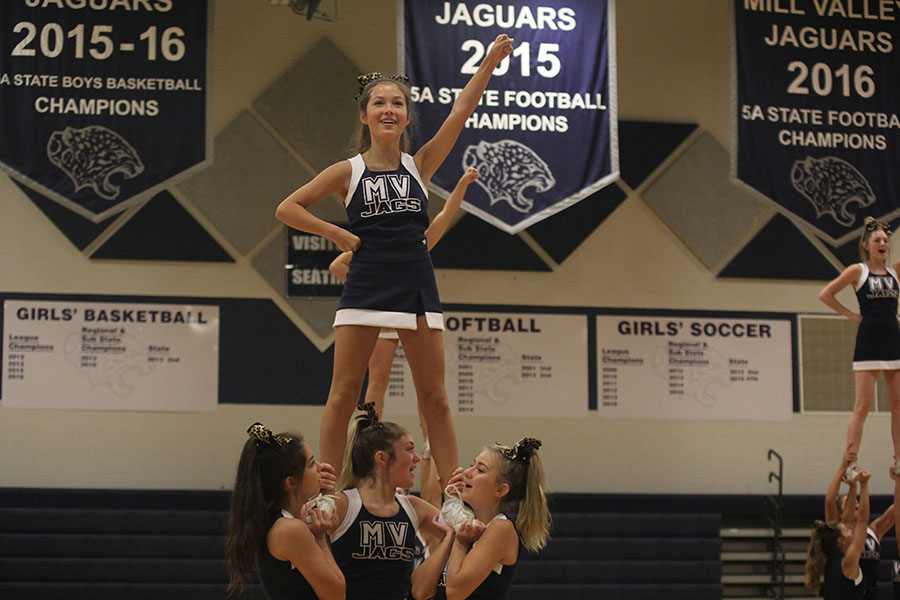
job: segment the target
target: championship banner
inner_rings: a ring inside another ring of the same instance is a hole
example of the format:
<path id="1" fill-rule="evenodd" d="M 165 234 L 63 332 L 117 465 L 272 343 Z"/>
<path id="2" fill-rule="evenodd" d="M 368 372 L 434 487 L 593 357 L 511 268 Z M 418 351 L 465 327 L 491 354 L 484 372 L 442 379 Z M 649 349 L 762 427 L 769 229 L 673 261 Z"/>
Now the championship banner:
<path id="1" fill-rule="evenodd" d="M 2 407 L 163 411 L 213 411 L 218 404 L 219 306 L 189 305 L 26 300 L 7 300 L 3 302 Z"/>
<path id="2" fill-rule="evenodd" d="M 493 5 L 476 1 L 400 0 L 403 19 L 400 32 L 400 71 L 409 76 L 415 105 L 414 146 L 419 147 L 434 135 L 451 110 L 452 103 L 477 69 L 496 36 L 503 33 L 514 39 L 514 52 L 497 67 L 480 104 L 469 120 L 449 156 L 431 180 L 432 189 L 447 197 L 467 167 L 475 167 L 480 173 L 475 185 L 470 185 L 462 205 L 467 210 L 511 235 L 579 201 L 619 178 L 615 73 L 614 0 L 547 0 L 539 5 L 521 0 Z"/>
<path id="3" fill-rule="evenodd" d="M 900 6 L 895 2 L 868 0 L 734 0 L 734 63 L 735 139 L 733 174 L 739 180 L 778 205 L 779 210 L 809 223 L 818 235 L 833 245 L 840 245 L 859 234 L 866 216 L 891 219 L 900 212 L 898 169 L 900 165 L 900 119 L 896 113 L 900 94 L 900 52 L 896 46 L 900 29 Z"/>
<path id="4" fill-rule="evenodd" d="M 0 141 L 0 167 L 18 181 L 95 223 L 149 198 L 212 160 L 212 145 L 209 127 L 209 24 L 207 0 L 5 0 L 0 3 Z"/>
<path id="5" fill-rule="evenodd" d="M 286 227 L 286 261 L 285 265 L 287 298 L 306 298 L 341 297 L 343 282 L 330 272 L 329 267 L 331 263 L 341 252 L 335 243 L 326 238 Z"/>

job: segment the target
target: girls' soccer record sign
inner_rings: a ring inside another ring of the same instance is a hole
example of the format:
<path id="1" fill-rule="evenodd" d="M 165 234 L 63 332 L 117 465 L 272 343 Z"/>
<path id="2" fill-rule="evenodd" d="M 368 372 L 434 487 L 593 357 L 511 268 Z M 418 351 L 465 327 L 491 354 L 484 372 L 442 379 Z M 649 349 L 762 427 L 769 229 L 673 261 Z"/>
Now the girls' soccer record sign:
<path id="1" fill-rule="evenodd" d="M 152 196 L 213 159 L 209 124 L 209 28 L 207 0 L 3 0 L 0 9 L 0 167 L 18 181 L 95 223 Z"/>
<path id="2" fill-rule="evenodd" d="M 598 409 L 601 416 L 630 418 L 761 420 L 787 420 L 791 417 L 794 395 L 792 350 L 793 322 L 791 318 L 708 318 L 697 316 L 602 315 L 596 317 Z"/>
<path id="3" fill-rule="evenodd" d="M 614 0 L 546 0 L 539 3 L 513 0 L 501 4 L 475 1 L 399 0 L 403 20 L 399 34 L 401 63 L 399 70 L 409 75 L 417 117 L 414 133 L 417 147 L 433 136 L 447 116 L 456 97 L 475 72 L 496 37 L 503 32 L 514 39 L 514 52 L 497 67 L 478 108 L 471 116 L 449 156 L 432 179 L 432 185 L 446 197 L 466 168 L 475 167 L 480 173 L 475 185 L 468 186 L 463 208 L 510 234 L 517 232 L 581 200 L 618 179 L 614 13 Z"/>

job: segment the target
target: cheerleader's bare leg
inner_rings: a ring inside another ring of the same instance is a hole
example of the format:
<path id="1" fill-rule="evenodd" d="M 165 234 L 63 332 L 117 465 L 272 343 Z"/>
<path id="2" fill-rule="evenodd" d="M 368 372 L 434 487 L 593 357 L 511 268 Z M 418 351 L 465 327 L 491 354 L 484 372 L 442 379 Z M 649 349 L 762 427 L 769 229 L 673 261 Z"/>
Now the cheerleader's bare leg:
<path id="1" fill-rule="evenodd" d="M 427 423 L 420 407 L 418 409 L 419 422 L 424 441 L 421 455 L 422 461 L 419 467 L 421 485 L 420 486 L 420 497 L 440 510 L 442 503 L 442 492 L 430 447 L 430 443 L 428 433 Z"/>
<path id="2" fill-rule="evenodd" d="M 884 373 L 887 389 L 891 414 L 891 430 L 895 462 L 900 458 L 900 370 L 885 370 Z"/>
<path id="3" fill-rule="evenodd" d="M 441 480 L 446 483 L 458 465 L 458 455 L 456 435 L 445 387 L 445 370 L 442 331 L 429 328 L 424 316 L 417 316 L 418 329 L 414 330 L 398 329 L 412 375 L 417 395 L 418 403 L 426 422 L 433 460 Z"/>
<path id="4" fill-rule="evenodd" d="M 399 344 L 399 339 L 386 339 L 378 338 L 368 364 L 368 381 L 365 402 L 373 402 L 380 419 L 383 417 L 384 398 L 390 381 L 391 370 L 397 348 Z"/>
<path id="5" fill-rule="evenodd" d="M 855 385 L 855 402 L 847 430 L 847 445 L 848 451 L 859 452 L 862 436 L 864 422 L 871 409 L 874 395 L 875 384 L 879 371 L 854 371 Z"/>
<path id="6" fill-rule="evenodd" d="M 381 328 L 357 325 L 341 325 L 335 328 L 334 361 L 333 374 L 331 386 L 321 422 L 319 439 L 320 461 L 331 464 L 339 473 L 347 440 L 348 424 L 359 401 L 367 365 L 378 337 Z"/>

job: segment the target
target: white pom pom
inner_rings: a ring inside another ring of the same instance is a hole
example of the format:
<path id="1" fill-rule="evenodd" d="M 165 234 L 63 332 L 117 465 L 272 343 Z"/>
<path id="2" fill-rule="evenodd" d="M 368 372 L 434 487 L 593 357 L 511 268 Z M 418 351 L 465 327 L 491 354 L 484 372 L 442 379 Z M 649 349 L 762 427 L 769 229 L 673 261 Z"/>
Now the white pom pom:
<path id="1" fill-rule="evenodd" d="M 318 495 L 313 498 L 308 510 L 319 509 L 330 519 L 334 513 L 337 496 L 328 494 L 319 493 Z M 306 522 L 311 524 L 311 516 L 307 513 Z"/>
<path id="2" fill-rule="evenodd" d="M 467 521 L 475 518 L 474 512 L 457 497 L 451 495 L 443 504 L 440 513 L 440 520 L 457 531 L 462 524 Z"/>

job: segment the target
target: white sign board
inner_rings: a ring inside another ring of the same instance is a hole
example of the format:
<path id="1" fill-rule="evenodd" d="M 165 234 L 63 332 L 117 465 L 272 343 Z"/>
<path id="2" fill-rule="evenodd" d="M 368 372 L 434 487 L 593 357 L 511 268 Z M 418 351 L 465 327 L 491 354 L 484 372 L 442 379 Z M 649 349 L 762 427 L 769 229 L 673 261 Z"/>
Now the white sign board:
<path id="1" fill-rule="evenodd" d="M 3 407 L 165 411 L 210 411 L 215 409 L 218 399 L 219 310 L 217 306 L 194 305 L 114 303 L 64 301 L 4 300 L 2 399 Z"/>
<path id="2" fill-rule="evenodd" d="M 497 312 L 445 312 L 444 339 L 447 393 L 453 414 L 498 417 L 584 417 L 588 412 L 587 315 L 501 313 Z M 401 344 L 392 369 L 391 379 L 385 398 L 385 414 L 416 415 L 416 396 L 414 386 Z"/>
<path id="3" fill-rule="evenodd" d="M 793 403 L 792 324 L 789 319 L 760 319 L 597 315 L 597 381 L 598 413 L 605 417 L 681 419 L 786 420 L 791 416 Z"/>

